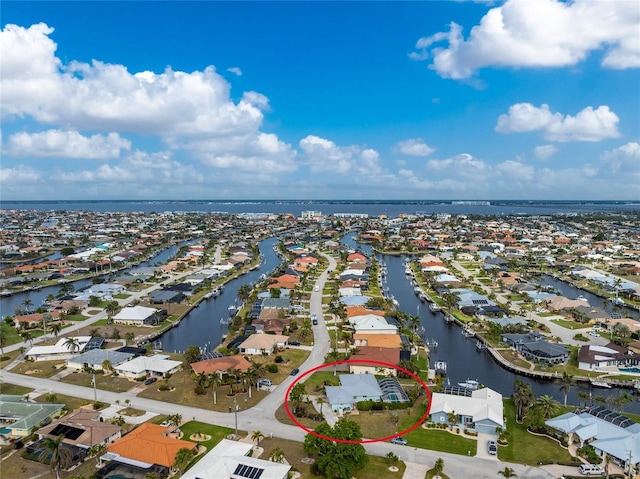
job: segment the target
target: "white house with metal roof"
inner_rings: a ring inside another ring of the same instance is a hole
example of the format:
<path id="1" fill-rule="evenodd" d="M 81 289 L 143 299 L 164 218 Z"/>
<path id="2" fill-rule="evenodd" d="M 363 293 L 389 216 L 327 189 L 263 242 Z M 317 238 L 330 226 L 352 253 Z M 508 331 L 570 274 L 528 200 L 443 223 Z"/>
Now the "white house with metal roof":
<path id="1" fill-rule="evenodd" d="M 182 362 L 169 359 L 168 355 L 157 354 L 149 357 L 139 356 L 114 367 L 115 371 L 124 376 L 130 378 L 136 378 L 144 376 L 155 377 L 163 377 L 167 374 L 173 374 L 182 368 Z"/>
<path id="2" fill-rule="evenodd" d="M 483 388 L 472 392 L 470 396 L 436 393 L 432 394 L 430 417 L 432 422 L 447 424 L 449 420 L 449 414 L 455 413 L 458 426 L 484 433 L 495 434 L 496 427 L 504 427 L 503 403 L 501 394 L 489 388 Z"/>
<path id="3" fill-rule="evenodd" d="M 54 345 L 34 346 L 29 349 L 26 354 L 26 359 L 32 359 L 36 361 L 53 360 L 59 360 L 68 359 L 83 351 L 88 342 L 91 340 L 91 336 L 76 336 L 72 338 L 77 341 L 77 347 L 72 351 L 69 340 L 71 338 L 60 338 Z"/>

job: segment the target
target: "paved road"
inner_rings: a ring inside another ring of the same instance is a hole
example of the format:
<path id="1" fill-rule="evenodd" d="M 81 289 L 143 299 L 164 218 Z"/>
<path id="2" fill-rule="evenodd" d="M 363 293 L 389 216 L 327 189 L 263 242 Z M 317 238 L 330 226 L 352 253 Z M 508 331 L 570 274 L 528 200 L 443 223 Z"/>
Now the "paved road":
<path id="1" fill-rule="evenodd" d="M 517 464 L 506 464 L 498 461 L 457 455 L 387 443 L 366 443 L 365 448 L 370 455 L 385 456 L 392 450 L 402 461 L 431 466 L 441 457 L 445 463 L 445 473 L 453 479 L 496 479 L 499 471 L 507 465 L 515 470 L 519 478 L 542 479 L 550 479 L 556 477 L 543 470 Z M 260 430 L 266 435 L 302 442 L 306 432 L 297 427 L 280 423 L 274 418 L 275 411 L 283 402 L 287 388 L 294 381 L 295 377 L 289 377 L 256 406 L 237 414 L 238 429 L 245 431 Z M 235 414 L 210 411 L 183 405 L 163 402 L 144 398 L 140 398 L 129 392 L 117 393 L 100 390 L 96 399 L 113 405 L 117 399 L 122 404 L 129 398 L 131 407 L 158 414 L 181 414 L 184 420 L 192 419 L 206 423 L 235 428 Z M 322 290 L 328 275 L 326 270 L 320 276 L 317 282 L 320 291 L 311 293 L 310 312 L 317 314 L 319 324 L 313 327 L 315 340 L 314 347 L 310 355 L 300 368 L 301 373 L 324 363 L 324 359 L 330 348 L 330 338 L 324 321 L 322 307 Z M 94 389 L 60 382 L 50 379 L 39 379 L 11 373 L 5 370 L 0 370 L 0 381 L 32 388 L 36 388 L 36 394 L 52 392 L 94 401 Z M 329 270 L 334 270 L 337 262 L 329 256 Z"/>

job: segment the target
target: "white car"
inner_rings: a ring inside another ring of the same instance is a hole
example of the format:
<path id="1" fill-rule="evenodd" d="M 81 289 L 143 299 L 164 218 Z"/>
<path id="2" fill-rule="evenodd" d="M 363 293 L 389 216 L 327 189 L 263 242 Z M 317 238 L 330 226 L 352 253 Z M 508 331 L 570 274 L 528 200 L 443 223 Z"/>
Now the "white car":
<path id="1" fill-rule="evenodd" d="M 597 465 L 591 464 L 581 464 L 579 468 L 580 474 L 585 475 L 602 475 L 605 473 L 604 472 L 603 468 Z"/>
<path id="2" fill-rule="evenodd" d="M 591 336 L 598 337 L 600 336 L 598 332 L 594 331 L 590 331 L 588 334 Z"/>

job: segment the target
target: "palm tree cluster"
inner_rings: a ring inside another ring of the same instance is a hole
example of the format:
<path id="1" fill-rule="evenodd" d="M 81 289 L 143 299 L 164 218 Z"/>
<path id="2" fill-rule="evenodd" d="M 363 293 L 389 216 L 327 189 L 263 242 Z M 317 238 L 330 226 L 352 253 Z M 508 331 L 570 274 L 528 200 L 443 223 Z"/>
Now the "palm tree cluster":
<path id="1" fill-rule="evenodd" d="M 536 431 L 544 428 L 545 421 L 557 413 L 560 407 L 560 403 L 552 397 L 548 395 L 543 395 L 536 398 L 535 394 L 531 391 L 530 384 L 519 379 L 514 382 L 514 391 L 512 399 L 516 408 L 516 420 L 520 422 L 525 421 L 528 428 Z M 572 377 L 567 379 L 572 381 Z"/>

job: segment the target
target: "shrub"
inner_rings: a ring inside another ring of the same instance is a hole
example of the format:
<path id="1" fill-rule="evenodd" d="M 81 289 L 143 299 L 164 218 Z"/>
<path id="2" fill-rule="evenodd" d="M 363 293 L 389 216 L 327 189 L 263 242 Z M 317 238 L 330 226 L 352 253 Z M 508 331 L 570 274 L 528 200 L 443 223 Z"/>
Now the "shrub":
<path id="1" fill-rule="evenodd" d="M 93 403 L 93 408 L 94 410 L 98 410 L 102 408 L 105 405 L 102 402 L 98 401 L 97 401 Z"/>
<path id="2" fill-rule="evenodd" d="M 362 412 L 366 411 L 370 411 L 372 410 L 373 402 L 370 400 L 366 401 L 358 401 L 356 405 L 358 410 Z"/>
<path id="3" fill-rule="evenodd" d="M 168 391 L 172 388 L 168 385 L 170 384 L 163 383 L 165 384 L 161 384 L 158 388 L 159 391 Z"/>
<path id="4" fill-rule="evenodd" d="M 136 378 L 135 377 L 135 381 L 140 382 L 142 382 L 146 380 L 146 376 L 141 376 Z"/>
<path id="5" fill-rule="evenodd" d="M 196 386 L 194 390 L 195 394 L 199 395 L 203 395 L 207 393 L 206 392 L 205 388 L 199 385 L 197 386 Z"/>
<path id="6" fill-rule="evenodd" d="M 285 362 L 284 358 L 281 355 L 277 355 L 275 358 L 275 363 L 280 363 Z"/>
<path id="7" fill-rule="evenodd" d="M 21 449 L 24 445 L 22 441 L 21 440 L 17 440 L 14 444 L 14 448 L 17 450 Z"/>
<path id="8" fill-rule="evenodd" d="M 277 373 L 278 371 L 279 370 L 277 365 L 275 364 L 268 364 L 266 367 L 267 371 L 270 373 Z"/>

